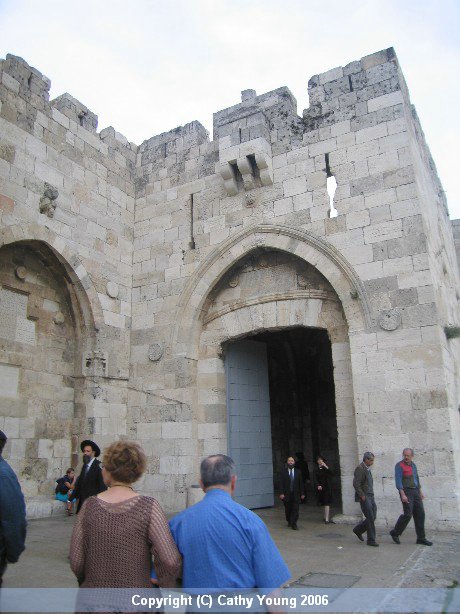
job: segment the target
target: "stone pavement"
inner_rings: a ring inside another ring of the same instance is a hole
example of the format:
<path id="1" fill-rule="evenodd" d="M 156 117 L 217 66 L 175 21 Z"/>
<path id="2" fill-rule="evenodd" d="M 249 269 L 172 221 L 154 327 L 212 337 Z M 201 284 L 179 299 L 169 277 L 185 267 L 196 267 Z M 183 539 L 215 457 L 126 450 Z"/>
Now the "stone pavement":
<path id="1" fill-rule="evenodd" d="M 348 525 L 324 525 L 321 521 L 321 512 L 319 508 L 302 506 L 298 532 L 291 530 L 285 523 L 283 510 L 279 507 L 259 511 L 290 568 L 294 581 L 302 577 L 304 585 L 328 586 L 381 587 L 419 587 L 434 588 L 451 586 L 460 582 L 460 534 L 444 532 L 436 533 L 428 532 L 428 537 L 434 541 L 434 547 L 416 546 L 413 526 L 409 527 L 404 535 L 400 547 L 394 544 L 386 530 L 378 529 L 377 536 L 381 547 L 371 548 L 357 540 Z M 76 587 L 76 582 L 70 570 L 67 558 L 71 532 L 75 517 L 69 518 L 63 515 L 50 518 L 29 521 L 27 547 L 18 564 L 9 566 L 4 578 L 4 588 L 21 587 Z"/>

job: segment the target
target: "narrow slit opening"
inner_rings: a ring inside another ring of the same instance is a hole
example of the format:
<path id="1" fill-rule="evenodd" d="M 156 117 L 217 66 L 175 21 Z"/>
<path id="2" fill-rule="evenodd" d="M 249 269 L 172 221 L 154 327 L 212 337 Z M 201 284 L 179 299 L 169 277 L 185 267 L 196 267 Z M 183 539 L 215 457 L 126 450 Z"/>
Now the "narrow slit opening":
<path id="1" fill-rule="evenodd" d="M 327 186 L 327 192 L 329 196 L 329 201 L 330 205 L 329 212 L 329 217 L 334 218 L 338 216 L 338 212 L 334 205 L 334 199 L 337 187 L 337 182 L 332 172 L 330 166 L 329 155 L 327 152 L 325 155 L 325 166 L 327 181 L 326 188 Z"/>
<path id="2" fill-rule="evenodd" d="M 189 245 L 190 249 L 194 250 L 196 246 L 194 238 L 194 195 L 192 192 L 190 195 L 190 240 Z"/>

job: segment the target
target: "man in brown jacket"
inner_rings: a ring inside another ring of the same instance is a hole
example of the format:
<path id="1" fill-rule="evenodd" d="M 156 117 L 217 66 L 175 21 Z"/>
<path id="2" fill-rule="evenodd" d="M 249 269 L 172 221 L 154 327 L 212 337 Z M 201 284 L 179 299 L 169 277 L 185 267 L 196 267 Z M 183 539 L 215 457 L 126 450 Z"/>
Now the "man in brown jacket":
<path id="1" fill-rule="evenodd" d="M 374 454 L 371 452 L 365 452 L 363 456 L 363 462 L 355 468 L 353 484 L 355 491 L 355 501 L 359 501 L 362 512 L 365 517 L 359 524 L 354 527 L 353 531 L 360 541 L 364 541 L 362 535 L 367 531 L 367 545 L 377 547 L 379 545 L 376 541 L 375 522 L 377 507 L 374 500 L 373 479 L 371 471 L 371 467 L 374 462 Z"/>

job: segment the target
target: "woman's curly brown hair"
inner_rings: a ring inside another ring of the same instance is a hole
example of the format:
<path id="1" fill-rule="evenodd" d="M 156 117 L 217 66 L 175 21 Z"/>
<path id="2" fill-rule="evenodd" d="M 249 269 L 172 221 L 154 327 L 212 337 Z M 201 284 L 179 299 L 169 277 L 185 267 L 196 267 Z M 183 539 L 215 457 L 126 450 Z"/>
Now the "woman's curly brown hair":
<path id="1" fill-rule="evenodd" d="M 111 475 L 114 480 L 117 481 L 130 484 L 138 480 L 145 471 L 147 461 L 145 453 L 137 443 L 131 442 L 119 441 L 111 444 L 105 449 L 103 457 L 103 464 L 105 468 Z"/>

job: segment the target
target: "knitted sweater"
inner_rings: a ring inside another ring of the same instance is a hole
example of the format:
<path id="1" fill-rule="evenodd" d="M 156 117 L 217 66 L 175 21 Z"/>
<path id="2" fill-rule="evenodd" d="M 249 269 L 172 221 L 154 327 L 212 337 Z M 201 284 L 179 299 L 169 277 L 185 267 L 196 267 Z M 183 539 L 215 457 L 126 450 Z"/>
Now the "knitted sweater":
<path id="1" fill-rule="evenodd" d="M 70 549 L 70 565 L 82 588 L 132 588 L 151 587 L 150 578 L 151 563 L 153 554 L 156 573 L 161 586 L 171 585 L 180 572 L 181 558 L 170 532 L 167 520 L 161 507 L 155 499 L 145 496 L 139 496 L 117 503 L 106 502 L 96 496 L 91 496 L 85 501 L 78 516 L 73 532 Z"/>

